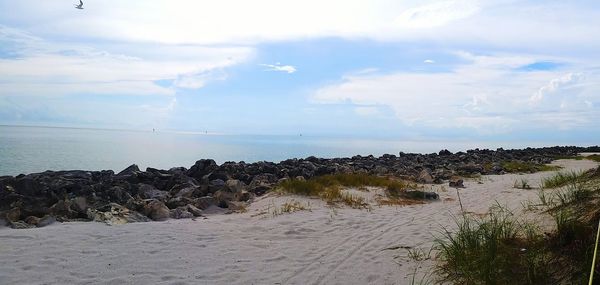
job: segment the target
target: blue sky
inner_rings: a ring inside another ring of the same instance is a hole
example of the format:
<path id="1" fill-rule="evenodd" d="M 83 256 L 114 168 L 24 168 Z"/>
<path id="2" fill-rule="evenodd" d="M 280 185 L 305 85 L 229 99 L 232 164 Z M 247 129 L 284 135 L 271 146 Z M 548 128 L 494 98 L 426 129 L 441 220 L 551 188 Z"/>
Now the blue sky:
<path id="1" fill-rule="evenodd" d="M 83 10 L 74 9 L 72 1 L 0 1 L 0 124 L 9 124 L 192 131 L 204 131 L 229 134 L 290 134 L 379 137 L 495 140 L 499 139 L 573 142 L 593 142 L 600 139 L 600 130 L 596 123 L 600 116 L 600 5 L 592 1 L 520 1 L 500 0 L 386 1 L 226 1 L 150 0 L 140 1 L 86 0 Z"/>

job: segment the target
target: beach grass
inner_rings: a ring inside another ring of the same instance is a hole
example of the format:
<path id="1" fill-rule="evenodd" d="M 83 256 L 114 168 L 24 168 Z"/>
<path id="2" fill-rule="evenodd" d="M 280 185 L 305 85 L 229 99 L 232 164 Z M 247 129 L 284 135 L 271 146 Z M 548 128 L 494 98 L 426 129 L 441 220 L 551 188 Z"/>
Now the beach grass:
<path id="1" fill-rule="evenodd" d="M 456 229 L 444 230 L 441 238 L 436 240 L 440 262 L 436 270 L 442 281 L 458 284 L 587 284 L 593 253 L 596 229 L 600 215 L 600 180 L 600 168 L 587 175 L 575 174 L 549 180 L 548 184 L 557 185 L 567 183 L 561 189 L 552 192 L 541 189 L 539 196 L 543 212 L 548 213 L 554 220 L 554 230 L 542 230 L 533 223 L 519 220 L 513 213 L 498 205 L 490 209 L 489 213 L 483 217 L 474 217 L 464 214 L 456 219 Z"/>
<path id="2" fill-rule="evenodd" d="M 354 208 L 368 208 L 368 204 L 363 197 L 343 191 L 343 187 L 351 187 L 359 189 L 364 189 L 364 187 L 377 187 L 384 188 L 389 199 L 422 199 L 424 196 L 424 192 L 418 190 L 414 191 L 406 191 L 409 189 L 416 189 L 416 184 L 410 183 L 387 177 L 383 177 L 360 173 L 355 173 L 351 174 L 338 174 L 319 176 L 307 180 L 301 179 L 289 179 L 282 181 L 276 188 L 283 192 L 297 195 L 319 197 L 331 204 L 341 203 Z"/>
<path id="3" fill-rule="evenodd" d="M 584 172 L 569 171 L 571 172 L 559 172 L 550 177 L 543 179 L 541 184 L 543 188 L 556 188 L 565 186 L 569 184 L 575 183 L 583 178 Z"/>
<path id="4" fill-rule="evenodd" d="M 506 161 L 502 163 L 502 166 L 505 171 L 509 173 L 533 173 L 543 171 L 553 171 L 558 170 L 561 168 L 560 166 L 541 164 L 529 162 L 525 162 L 513 160 L 514 161 Z"/>

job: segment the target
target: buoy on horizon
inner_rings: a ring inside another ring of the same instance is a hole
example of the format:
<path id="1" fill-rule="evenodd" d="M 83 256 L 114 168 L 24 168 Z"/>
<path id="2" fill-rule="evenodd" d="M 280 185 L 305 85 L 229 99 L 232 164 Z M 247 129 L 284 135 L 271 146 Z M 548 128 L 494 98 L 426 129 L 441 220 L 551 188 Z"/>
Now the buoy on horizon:
<path id="1" fill-rule="evenodd" d="M 75 8 L 78 9 L 85 9 L 83 8 L 83 4 L 82 0 L 80 0 L 80 4 L 78 5 L 74 4 Z"/>

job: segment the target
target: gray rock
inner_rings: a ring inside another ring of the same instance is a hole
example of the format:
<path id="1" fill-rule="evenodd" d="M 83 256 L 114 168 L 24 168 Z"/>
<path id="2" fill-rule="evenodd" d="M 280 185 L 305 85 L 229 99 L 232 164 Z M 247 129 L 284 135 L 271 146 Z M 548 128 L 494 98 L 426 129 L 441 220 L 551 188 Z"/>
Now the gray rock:
<path id="1" fill-rule="evenodd" d="M 195 217 L 202 216 L 203 212 L 203 211 L 194 206 L 190 204 L 186 206 L 186 210 L 195 216 Z"/>
<path id="2" fill-rule="evenodd" d="M 81 197 L 77 197 L 72 200 L 71 208 L 75 211 L 79 213 L 86 213 L 87 211 L 88 206 L 86 198 L 79 196 Z"/>
<path id="3" fill-rule="evenodd" d="M 459 188 L 463 188 L 464 186 L 463 181 L 464 180 L 459 177 L 453 176 L 455 177 L 451 177 L 449 181 L 449 186 L 452 187 Z"/>
<path id="4" fill-rule="evenodd" d="M 170 211 L 170 217 L 174 219 L 189 219 L 194 217 L 194 215 L 192 213 L 188 212 L 187 207 L 180 207 Z"/>
<path id="5" fill-rule="evenodd" d="M 429 171 L 425 169 L 423 169 L 419 174 L 418 178 L 416 179 L 419 181 L 417 182 L 430 184 L 434 182 L 434 180 Z"/>
<path id="6" fill-rule="evenodd" d="M 218 204 L 217 200 L 213 197 L 209 196 L 206 196 L 202 197 L 195 199 L 193 205 L 198 208 L 204 210 L 210 207 L 210 206 L 214 206 L 218 205 Z"/>
<path id="7" fill-rule="evenodd" d="M 132 211 L 127 208 L 115 203 L 111 203 L 107 205 L 98 209 L 94 209 L 88 208 L 87 213 L 89 219 L 93 221 L 105 223 L 109 225 L 116 225 L 137 222 L 146 222 L 150 221 L 148 218 L 135 211 Z"/>
<path id="8" fill-rule="evenodd" d="M 153 220 L 156 221 L 162 221 L 167 220 L 170 216 L 170 211 L 168 207 L 162 202 L 157 200 L 151 200 L 145 205 L 144 212 L 145 214 Z"/>
<path id="9" fill-rule="evenodd" d="M 154 186 L 146 184 L 139 184 L 139 192 L 140 196 L 144 199 L 155 199 L 163 201 L 168 197 L 169 193 L 166 191 L 159 190 L 154 187 Z"/>
<path id="10" fill-rule="evenodd" d="M 38 227 L 44 227 L 53 224 L 57 222 L 55 218 L 51 216 L 47 215 L 40 219 L 36 225 Z"/>
<path id="11" fill-rule="evenodd" d="M 117 176 L 126 176 L 134 174 L 141 172 L 140 171 L 139 167 L 135 164 L 133 164 L 131 165 L 122 171 L 117 174 Z"/>

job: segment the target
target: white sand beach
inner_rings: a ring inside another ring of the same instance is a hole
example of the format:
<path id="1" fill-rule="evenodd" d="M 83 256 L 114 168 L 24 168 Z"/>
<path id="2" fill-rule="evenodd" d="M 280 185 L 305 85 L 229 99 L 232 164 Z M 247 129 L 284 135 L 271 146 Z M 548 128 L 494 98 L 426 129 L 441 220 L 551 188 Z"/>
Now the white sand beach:
<path id="1" fill-rule="evenodd" d="M 55 224 L 44 228 L 22 230 L 0 229 L 0 284 L 408 284 L 417 266 L 419 274 L 430 272 L 435 260 L 418 262 L 408 257 L 408 249 L 422 248 L 427 253 L 443 227 L 454 226 L 453 216 L 461 213 L 456 190 L 445 185 L 425 186 L 440 193 L 440 201 L 406 206 L 378 206 L 375 199 L 379 191 L 355 192 L 365 196 L 372 205 L 372 210 L 328 207 L 322 200 L 270 194 L 258 199 L 248 207 L 247 212 L 224 215 L 211 215 L 204 219 L 141 223 L 112 226 L 92 222 Z M 512 188 L 516 180 L 526 179 L 535 189 L 543 177 L 550 176 L 552 171 L 524 175 L 491 175 L 465 181 L 466 188 L 458 189 L 465 211 L 484 214 L 495 202 L 507 206 L 518 213 L 523 210 L 522 201 L 537 200 L 537 189 L 525 190 Z M 563 171 L 591 169 L 598 164 L 588 160 L 561 160 L 553 162 L 564 167 Z M 274 214 L 274 210 L 293 200 L 310 209 L 291 213 Z"/>

